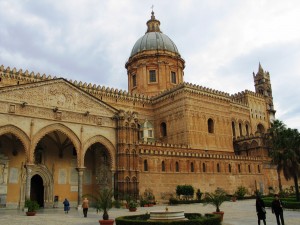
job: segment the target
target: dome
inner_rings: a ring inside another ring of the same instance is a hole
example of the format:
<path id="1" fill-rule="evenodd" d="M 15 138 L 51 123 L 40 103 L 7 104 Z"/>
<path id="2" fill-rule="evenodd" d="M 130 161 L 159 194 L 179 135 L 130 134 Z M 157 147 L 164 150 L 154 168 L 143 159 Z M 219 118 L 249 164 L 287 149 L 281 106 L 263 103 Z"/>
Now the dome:
<path id="1" fill-rule="evenodd" d="M 149 50 L 160 50 L 169 51 L 177 54 L 180 55 L 176 46 L 172 40 L 166 35 L 161 32 L 159 27 L 160 25 L 160 21 L 155 19 L 154 13 L 152 10 L 152 15 L 150 20 L 147 21 L 147 24 L 148 28 L 144 36 L 143 36 L 137 40 L 131 52 L 130 58 L 131 57 L 138 53 L 142 51 Z"/>
<path id="2" fill-rule="evenodd" d="M 141 51 L 148 50 L 165 50 L 173 52 L 179 54 L 178 50 L 176 46 L 172 40 L 166 35 L 160 32 L 147 32 L 146 34 L 137 40 L 131 52 L 130 58 L 132 56 L 133 56 Z"/>

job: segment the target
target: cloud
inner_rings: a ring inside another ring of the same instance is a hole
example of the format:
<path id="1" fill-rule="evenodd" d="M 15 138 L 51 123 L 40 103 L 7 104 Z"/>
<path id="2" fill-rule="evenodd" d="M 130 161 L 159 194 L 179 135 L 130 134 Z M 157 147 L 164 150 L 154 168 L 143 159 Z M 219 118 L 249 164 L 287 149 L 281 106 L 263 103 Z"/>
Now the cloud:
<path id="1" fill-rule="evenodd" d="M 175 2 L 171 0 L 160 1 L 156 0 L 123 0 L 104 0 L 46 0 L 42 1 L 2 0 L 0 4 L 0 64 L 20 69 L 43 73 L 74 80 L 126 90 L 127 86 L 127 73 L 124 67 L 135 41 L 146 32 L 146 22 L 150 19 L 151 7 L 153 3 L 156 18 L 161 21 L 161 30 L 175 42 L 182 56 L 186 60 L 185 81 L 227 92 L 231 94 L 247 89 L 254 90 L 252 71 L 256 72 L 260 61 L 264 69 L 270 71 L 274 98 L 274 104 L 277 111 L 277 116 L 289 125 L 300 129 L 299 115 L 298 90 L 299 78 L 300 31 L 298 27 L 300 3 L 295 0 L 286 2 L 278 0 L 271 1 L 233 0 L 226 1 L 220 0 L 213 1 L 181 0 Z"/>

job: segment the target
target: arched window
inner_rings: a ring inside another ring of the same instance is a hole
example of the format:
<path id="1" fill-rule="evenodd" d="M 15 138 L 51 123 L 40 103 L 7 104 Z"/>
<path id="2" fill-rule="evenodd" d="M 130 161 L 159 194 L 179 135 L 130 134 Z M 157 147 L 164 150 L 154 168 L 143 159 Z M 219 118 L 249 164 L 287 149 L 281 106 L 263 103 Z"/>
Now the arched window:
<path id="1" fill-rule="evenodd" d="M 133 190 L 133 194 L 134 198 L 137 198 L 139 193 L 138 189 L 138 185 L 137 178 L 135 177 L 132 178 Z"/>
<path id="2" fill-rule="evenodd" d="M 220 170 L 220 166 L 218 162 L 217 164 L 217 171 L 219 174 Z"/>
<path id="3" fill-rule="evenodd" d="M 210 119 L 212 118 L 208 119 L 208 133 L 214 133 L 214 123 L 212 119 Z"/>
<path id="4" fill-rule="evenodd" d="M 262 172 L 260 170 L 260 165 L 258 165 L 258 173 Z"/>
<path id="5" fill-rule="evenodd" d="M 243 136 L 242 131 L 242 125 L 243 124 L 239 123 L 239 128 L 240 136 Z"/>
<path id="6" fill-rule="evenodd" d="M 249 127 L 247 123 L 245 127 L 246 129 L 246 135 L 249 136 Z"/>
<path id="7" fill-rule="evenodd" d="M 166 162 L 162 161 L 162 170 L 164 173 L 165 169 L 165 163 Z"/>
<path id="8" fill-rule="evenodd" d="M 195 163 L 191 162 L 190 167 L 191 172 L 194 172 L 194 164 Z"/>
<path id="9" fill-rule="evenodd" d="M 238 166 L 238 172 L 241 173 L 241 167 L 239 163 Z"/>
<path id="10" fill-rule="evenodd" d="M 229 173 L 231 173 L 231 163 L 230 165 L 229 163 L 228 168 Z"/>
<path id="11" fill-rule="evenodd" d="M 129 171 L 130 169 L 130 153 L 128 149 L 126 152 L 126 163 L 127 165 L 126 166 Z"/>
<path id="12" fill-rule="evenodd" d="M 233 137 L 236 137 L 235 128 L 235 124 L 236 123 L 232 122 L 232 131 Z"/>
<path id="13" fill-rule="evenodd" d="M 147 160 L 144 160 L 144 171 L 148 171 L 148 164 Z"/>
<path id="14" fill-rule="evenodd" d="M 177 161 L 175 164 L 175 168 L 176 172 L 179 172 L 179 163 Z"/>
<path id="15" fill-rule="evenodd" d="M 165 122 L 162 122 L 160 126 L 161 130 L 161 135 L 162 137 L 166 137 L 167 135 L 167 126 Z"/>
<path id="16" fill-rule="evenodd" d="M 203 172 L 206 172 L 206 164 L 204 163 L 203 162 L 202 167 Z"/>
<path id="17" fill-rule="evenodd" d="M 130 195 L 130 179 L 131 178 L 127 177 L 125 179 L 125 193 L 129 195 Z"/>
<path id="18" fill-rule="evenodd" d="M 252 166 L 248 165 L 248 172 L 251 173 L 251 167 Z"/>
<path id="19" fill-rule="evenodd" d="M 266 132 L 265 131 L 265 129 L 263 125 L 262 124 L 258 124 L 257 128 L 257 132 L 262 133 Z"/>

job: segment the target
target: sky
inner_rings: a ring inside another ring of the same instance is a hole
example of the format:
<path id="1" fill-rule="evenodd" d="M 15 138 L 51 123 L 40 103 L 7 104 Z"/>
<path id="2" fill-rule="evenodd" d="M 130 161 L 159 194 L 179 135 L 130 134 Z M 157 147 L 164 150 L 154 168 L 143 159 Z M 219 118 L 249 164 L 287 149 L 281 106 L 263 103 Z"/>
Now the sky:
<path id="1" fill-rule="evenodd" d="M 161 23 L 161 31 L 173 40 L 186 64 L 184 81 L 232 94 L 246 90 L 254 91 L 253 72 L 257 73 L 259 64 L 270 73 L 276 118 L 283 121 L 288 127 L 300 129 L 300 0 L 294 0 L 285 1 L 277 0 L 143 0 L 0 0 L 0 65 L 7 67 L 31 71 L 38 73 L 74 80 L 127 91 L 127 73 L 125 66 L 135 42 L 146 33 L 146 22 L 150 19 L 152 7 L 156 17 Z"/>

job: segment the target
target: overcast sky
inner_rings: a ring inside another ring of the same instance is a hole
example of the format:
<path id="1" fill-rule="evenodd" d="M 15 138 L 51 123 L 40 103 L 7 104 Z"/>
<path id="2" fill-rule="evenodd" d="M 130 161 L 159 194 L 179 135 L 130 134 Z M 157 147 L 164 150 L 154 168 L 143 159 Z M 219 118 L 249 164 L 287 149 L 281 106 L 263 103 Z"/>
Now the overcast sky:
<path id="1" fill-rule="evenodd" d="M 270 72 L 271 78 L 276 118 L 282 120 L 288 127 L 300 129 L 300 15 L 300 0 L 294 0 L 177 0 L 36 0 L 0 0 L 0 65 L 7 67 L 32 71 L 43 74 L 66 78 L 118 89 L 127 90 L 127 74 L 124 66 L 129 56 L 134 44 L 146 31 L 146 23 L 150 18 L 153 4 L 156 18 L 161 22 L 161 30 L 174 41 L 181 55 L 186 60 L 185 81 L 233 94 L 247 89 L 254 92 L 253 72 L 257 73 L 259 61 L 265 70 Z"/>

